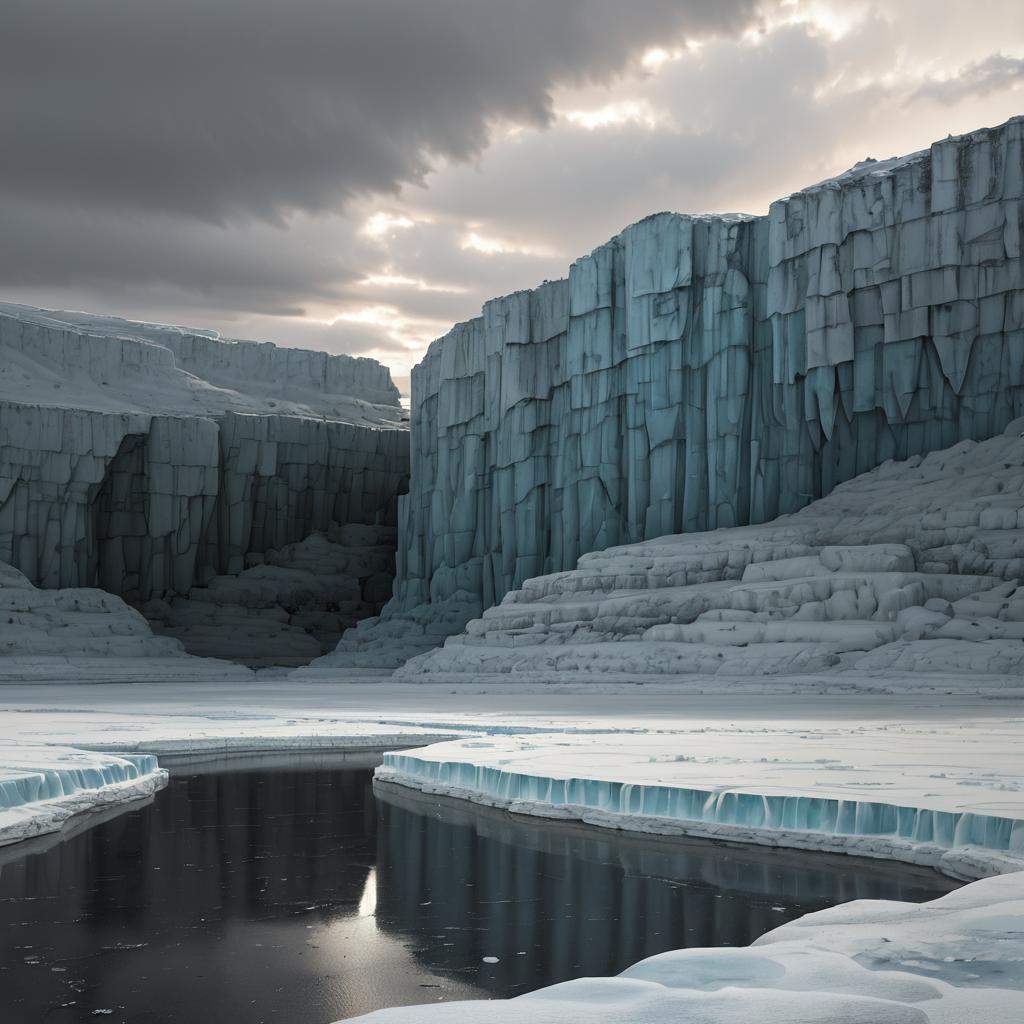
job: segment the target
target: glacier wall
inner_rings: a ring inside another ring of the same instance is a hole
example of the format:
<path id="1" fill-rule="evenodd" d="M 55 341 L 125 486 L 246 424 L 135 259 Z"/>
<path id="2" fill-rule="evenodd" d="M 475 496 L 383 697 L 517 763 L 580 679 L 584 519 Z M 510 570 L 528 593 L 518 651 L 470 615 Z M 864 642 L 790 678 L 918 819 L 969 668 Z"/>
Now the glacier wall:
<path id="1" fill-rule="evenodd" d="M 432 645 L 529 578 L 573 567 L 583 553 L 675 533 L 758 523 L 795 510 L 880 463 L 995 435 L 1024 410 L 1024 119 L 940 142 L 910 157 L 861 164 L 845 174 L 773 203 L 767 217 L 653 215 L 572 264 L 568 278 L 490 301 L 481 315 L 438 339 L 412 373 L 412 472 L 409 496 L 403 499 L 395 596 L 379 623 L 367 623 L 343 640 L 334 662 L 399 662 L 394 641 L 405 637 L 405 655 Z"/>
<path id="2" fill-rule="evenodd" d="M 220 573 L 242 571 L 246 554 L 285 546 L 338 523 L 394 524 L 397 494 L 404 488 L 408 467 L 408 432 L 294 417 L 226 414 L 219 419 L 103 413 L 0 403 L 0 560 L 20 569 L 32 582 L 45 587 L 99 586 L 130 601 L 143 601 L 173 591 L 185 594 L 195 581 L 204 582 Z"/>
<path id="3" fill-rule="evenodd" d="M 227 341 L 179 328 L 0 304 L 0 561 L 18 568 L 32 583 L 47 588 L 100 587 L 135 604 L 188 591 L 221 575 L 242 573 L 248 556 L 276 551 L 345 523 L 394 527 L 399 493 L 405 489 L 408 471 L 408 430 L 388 370 L 372 360 L 284 349 L 267 344 Z"/>

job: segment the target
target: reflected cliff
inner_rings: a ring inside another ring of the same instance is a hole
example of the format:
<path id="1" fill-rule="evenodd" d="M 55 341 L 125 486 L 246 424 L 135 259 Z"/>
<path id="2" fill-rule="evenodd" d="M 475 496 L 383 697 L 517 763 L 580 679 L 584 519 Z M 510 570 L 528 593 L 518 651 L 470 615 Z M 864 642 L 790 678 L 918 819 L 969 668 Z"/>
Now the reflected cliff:
<path id="1" fill-rule="evenodd" d="M 586 826 L 518 817 L 385 784 L 377 786 L 377 921 L 403 935 L 430 936 L 433 941 L 416 954 L 433 970 L 449 974 L 454 965 L 480 963 L 484 956 L 500 958 L 483 972 L 490 992 L 510 995 L 579 976 L 615 974 L 645 956 L 681 947 L 749 944 L 763 933 L 803 914 L 854 899 L 928 900 L 957 886 L 931 872 L 860 859 L 607 832 Z"/>

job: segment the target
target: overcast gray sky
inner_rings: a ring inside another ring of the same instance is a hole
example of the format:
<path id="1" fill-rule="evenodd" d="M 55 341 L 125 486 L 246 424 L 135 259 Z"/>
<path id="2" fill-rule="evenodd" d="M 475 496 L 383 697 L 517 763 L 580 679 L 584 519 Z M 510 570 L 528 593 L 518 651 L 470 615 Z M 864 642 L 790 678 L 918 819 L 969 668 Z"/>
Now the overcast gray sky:
<path id="1" fill-rule="evenodd" d="M 403 376 L 431 341 L 490 297 L 563 275 L 569 263 L 636 219 L 658 210 L 763 212 L 771 200 L 872 156 L 883 158 L 1024 112 L 1024 5 L 1017 0 L 894 0 L 885 4 L 848 0 L 231 0 L 0 0 L 6 45 L 0 62 L 0 298 L 216 328 L 232 336 L 375 356 Z"/>

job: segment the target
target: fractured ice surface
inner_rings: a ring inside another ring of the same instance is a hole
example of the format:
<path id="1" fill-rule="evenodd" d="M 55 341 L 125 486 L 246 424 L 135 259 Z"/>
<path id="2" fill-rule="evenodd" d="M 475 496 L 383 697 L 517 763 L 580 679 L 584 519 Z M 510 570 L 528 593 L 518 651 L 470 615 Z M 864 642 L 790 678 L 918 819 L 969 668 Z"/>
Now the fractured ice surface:
<path id="1" fill-rule="evenodd" d="M 993 436 L 1024 412 L 1024 119 L 944 141 L 905 159 L 866 164 L 774 203 L 766 217 L 653 215 L 571 265 L 568 278 L 490 301 L 477 319 L 459 325 L 433 345 L 413 373 L 411 492 L 402 504 L 395 599 L 376 622 L 351 632 L 323 666 L 390 664 L 429 648 L 532 577 L 572 568 L 582 554 L 665 535 L 760 523 L 797 510 L 845 481 L 882 463 Z"/>

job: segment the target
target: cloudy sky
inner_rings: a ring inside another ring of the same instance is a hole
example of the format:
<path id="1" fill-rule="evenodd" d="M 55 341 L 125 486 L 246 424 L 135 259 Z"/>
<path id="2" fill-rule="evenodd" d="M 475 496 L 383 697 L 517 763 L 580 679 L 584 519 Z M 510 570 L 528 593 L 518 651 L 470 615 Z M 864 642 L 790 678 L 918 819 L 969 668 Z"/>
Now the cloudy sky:
<path id="1" fill-rule="evenodd" d="M 376 357 L 404 376 L 429 342 L 490 297 L 563 275 L 570 261 L 654 210 L 764 212 L 771 200 L 870 157 L 884 158 L 1024 112 L 1024 5 L 1018 0 L 629 0 L 10 0 L 1 0 L 6 43 L 0 65 L 0 298 L 216 328 L 228 335 Z"/>

